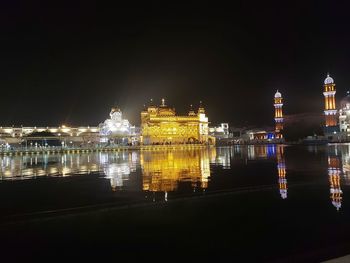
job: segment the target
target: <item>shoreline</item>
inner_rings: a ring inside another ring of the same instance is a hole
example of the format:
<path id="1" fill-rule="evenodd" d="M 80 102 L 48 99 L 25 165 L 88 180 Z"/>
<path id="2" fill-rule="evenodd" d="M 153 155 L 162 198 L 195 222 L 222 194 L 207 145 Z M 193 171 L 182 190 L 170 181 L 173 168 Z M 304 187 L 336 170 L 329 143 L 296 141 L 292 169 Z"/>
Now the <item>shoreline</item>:
<path id="1" fill-rule="evenodd" d="M 136 150 L 144 151 L 157 150 L 164 150 L 187 149 L 199 149 L 215 147 L 215 145 L 209 145 L 191 144 L 185 145 L 152 145 L 130 146 L 107 147 L 95 148 L 67 148 L 61 149 L 63 148 L 37 149 L 39 150 L 33 149 L 16 149 L 10 150 L 0 151 L 0 156 L 27 155 L 52 154 L 78 153 L 106 152 L 116 152 Z"/>

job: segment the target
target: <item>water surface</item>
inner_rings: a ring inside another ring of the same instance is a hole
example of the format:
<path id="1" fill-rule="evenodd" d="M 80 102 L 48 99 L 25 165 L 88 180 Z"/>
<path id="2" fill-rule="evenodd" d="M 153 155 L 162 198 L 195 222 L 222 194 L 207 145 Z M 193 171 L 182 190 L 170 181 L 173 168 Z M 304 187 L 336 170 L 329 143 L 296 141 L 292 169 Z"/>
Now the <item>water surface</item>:
<path id="1" fill-rule="evenodd" d="M 56 155 L 36 155 L 0 157 L 0 199 L 1 219 L 5 225 L 0 230 L 4 242 L 0 242 L 13 256 L 19 247 L 28 253 L 48 251 L 58 247 L 62 249 L 73 248 L 79 259 L 83 255 L 88 256 L 87 247 L 100 258 L 107 251 L 132 255 L 144 255 L 154 251 L 183 259 L 188 257 L 189 247 L 196 259 L 211 259 L 215 261 L 233 259 L 248 261 L 293 260 L 318 261 L 350 253 L 350 201 L 349 177 L 350 167 L 349 144 L 336 144 L 327 146 L 294 146 L 272 145 L 241 146 L 198 149 L 110 152 Z M 70 217 L 15 225 L 9 228 L 6 222 L 58 211 L 65 211 L 69 214 L 83 208 L 91 208 L 91 212 L 85 216 Z M 127 208 L 114 210 L 114 207 Z"/>
<path id="2" fill-rule="evenodd" d="M 243 191 L 269 188 L 273 188 L 275 197 L 281 199 L 290 199 L 299 194 L 288 188 L 299 185 L 319 187 L 322 191 L 323 195 L 328 197 L 328 205 L 332 205 L 335 210 L 341 210 L 346 189 L 349 183 L 349 154 L 350 144 L 336 144 L 328 146 L 308 146 L 258 145 L 195 149 L 132 151 L 69 154 L 57 154 L 10 156 L 0 157 L 0 198 L 5 201 L 0 205 L 4 212 L 10 212 L 33 211 L 39 209 L 54 209 L 108 202 L 123 201 L 121 203 L 141 201 L 166 201 L 181 196 L 198 195 L 215 192 L 234 191 Z"/>

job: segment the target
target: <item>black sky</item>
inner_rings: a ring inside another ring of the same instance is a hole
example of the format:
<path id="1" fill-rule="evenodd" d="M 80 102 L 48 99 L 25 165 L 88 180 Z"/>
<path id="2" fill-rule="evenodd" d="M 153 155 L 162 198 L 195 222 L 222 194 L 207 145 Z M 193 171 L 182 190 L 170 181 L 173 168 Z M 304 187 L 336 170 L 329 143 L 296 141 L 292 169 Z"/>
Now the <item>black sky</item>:
<path id="1" fill-rule="evenodd" d="M 133 123 L 139 124 L 139 113 L 143 105 L 151 98 L 158 100 L 163 97 L 181 113 L 185 113 L 192 102 L 196 106 L 199 100 L 203 101 L 210 119 L 214 123 L 227 121 L 234 125 L 254 124 L 259 125 L 271 124 L 273 111 L 272 100 L 275 90 L 279 89 L 285 98 L 285 112 L 290 114 L 306 112 L 322 112 L 323 103 L 322 92 L 323 81 L 328 70 L 336 81 L 338 101 L 350 86 L 350 25 L 349 6 L 339 1 L 292 1 L 290 5 L 282 1 L 268 2 L 238 1 L 226 6 L 216 6 L 203 2 L 180 4 L 150 3 L 141 6 L 136 2 L 129 6 L 108 6 L 84 1 L 75 5 L 49 6 L 41 2 L 22 4 L 10 1 L 0 9 L 0 87 L 1 91 L 0 116 L 0 125 L 59 125 L 64 123 L 70 125 L 96 125 L 107 117 L 111 106 L 119 106 Z"/>

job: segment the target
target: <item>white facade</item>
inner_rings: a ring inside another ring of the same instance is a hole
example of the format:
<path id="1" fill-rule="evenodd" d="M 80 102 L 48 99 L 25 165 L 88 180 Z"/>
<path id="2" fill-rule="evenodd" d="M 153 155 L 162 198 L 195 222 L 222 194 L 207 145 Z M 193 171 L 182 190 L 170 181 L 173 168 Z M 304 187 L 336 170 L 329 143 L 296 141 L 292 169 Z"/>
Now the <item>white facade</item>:
<path id="1" fill-rule="evenodd" d="M 214 127 L 209 127 L 209 134 L 213 136 L 217 136 L 216 135 L 224 137 L 228 137 L 229 135 L 229 124 L 227 123 L 222 123 L 218 126 Z"/>
<path id="2" fill-rule="evenodd" d="M 346 133 L 350 132 L 350 95 L 348 91 L 348 95 L 344 98 L 341 101 L 341 107 L 339 111 L 339 126 L 340 132 L 345 133 Z"/>
<path id="3" fill-rule="evenodd" d="M 117 137 L 130 136 L 135 134 L 135 126 L 132 126 L 127 119 L 123 119 L 122 117 L 122 113 L 120 109 L 114 108 L 113 107 L 110 113 L 110 118 L 105 120 L 104 123 L 99 124 L 100 130 L 100 135 L 103 136 L 112 136 Z"/>

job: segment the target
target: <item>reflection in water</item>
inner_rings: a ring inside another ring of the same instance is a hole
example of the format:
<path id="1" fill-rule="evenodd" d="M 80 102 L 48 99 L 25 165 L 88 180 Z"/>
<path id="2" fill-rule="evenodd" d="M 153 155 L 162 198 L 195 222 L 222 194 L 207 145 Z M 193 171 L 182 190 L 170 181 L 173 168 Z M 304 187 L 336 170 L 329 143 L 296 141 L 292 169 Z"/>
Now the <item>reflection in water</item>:
<path id="1" fill-rule="evenodd" d="M 337 210 L 339 210 L 341 206 L 342 198 L 342 193 L 340 180 L 341 170 L 341 160 L 340 158 L 337 154 L 337 149 L 335 149 L 335 153 L 329 153 L 328 156 L 328 172 L 330 187 L 330 196 L 333 206 L 335 206 Z"/>
<path id="2" fill-rule="evenodd" d="M 111 186 L 113 191 L 115 191 L 123 186 L 125 181 L 129 180 L 130 173 L 136 171 L 136 167 L 138 159 L 136 152 L 119 152 L 115 154 L 100 154 L 100 163 L 103 167 L 104 174 L 106 175 L 105 178 L 110 179 Z"/>
<path id="3" fill-rule="evenodd" d="M 276 161 L 278 177 L 279 192 L 282 199 L 287 199 L 286 158 L 289 166 L 293 168 L 293 161 L 299 161 L 303 164 L 308 161 L 301 160 L 296 156 L 288 153 L 287 158 L 285 154 L 286 147 L 279 145 L 255 145 L 224 147 L 205 149 L 197 149 L 142 151 L 132 151 L 68 154 L 25 155 L 21 156 L 0 156 L 0 180 L 19 180 L 44 177 L 61 177 L 94 173 L 110 180 L 112 191 L 134 187 L 133 190 L 151 192 L 155 193 L 160 192 L 164 193 L 164 199 L 168 200 L 168 193 L 174 191 L 183 191 L 183 187 L 190 186 L 192 191 L 205 191 L 208 187 L 211 168 L 216 172 L 221 173 L 215 166 L 233 171 L 244 163 L 250 166 L 250 161 L 259 162 L 266 162 Z M 327 161 L 328 169 L 326 173 L 328 177 L 331 202 L 337 210 L 341 209 L 343 192 L 341 184 L 350 185 L 350 144 L 337 144 L 324 147 L 314 146 L 307 148 L 290 148 L 294 151 L 310 151 L 317 156 L 323 155 L 325 148 L 327 151 Z M 129 178 L 134 172 L 142 185 L 131 182 Z M 315 158 L 311 160 L 320 168 L 320 160 Z M 235 176 L 234 173 L 224 172 L 225 176 Z M 216 186 L 220 184 L 217 180 Z"/>
<path id="4" fill-rule="evenodd" d="M 279 181 L 279 189 L 282 200 L 287 198 L 287 185 L 286 172 L 286 168 L 284 156 L 284 147 L 280 145 L 278 145 L 277 148 L 277 165 Z"/>
<path id="5" fill-rule="evenodd" d="M 348 185 L 350 184 L 350 144 L 345 144 L 347 145 L 342 145 L 342 147 L 340 147 L 340 151 L 337 150 L 337 146 L 335 149 L 337 154 L 339 151 L 342 157 L 342 159 L 341 157 L 343 173 L 344 178 L 344 182 L 347 186 Z"/>
<path id="6" fill-rule="evenodd" d="M 43 155 L 29 155 L 12 157 L 8 156 L 0 157 L 1 165 L 0 176 L 2 180 L 7 180 L 28 179 L 45 176 L 67 176 L 73 174 L 86 174 L 99 171 L 99 162 L 97 159 L 98 155 L 89 155 L 67 154 L 60 155 L 56 154 L 47 154 Z"/>
<path id="7" fill-rule="evenodd" d="M 330 195 L 332 202 L 332 203 L 337 209 L 338 211 L 341 206 L 342 196 L 342 192 L 340 184 L 340 176 L 341 172 L 340 167 L 340 161 L 338 157 L 336 156 L 329 156 L 328 159 L 328 171 L 330 186 Z"/>
<path id="8" fill-rule="evenodd" d="M 248 160 L 264 159 L 268 157 L 268 145 L 248 145 Z"/>
<path id="9" fill-rule="evenodd" d="M 211 149 L 209 153 L 210 155 L 210 163 L 222 166 L 223 169 L 230 169 L 231 167 L 231 156 L 234 155 L 232 147 L 221 147 L 219 148 L 215 148 Z"/>
<path id="10" fill-rule="evenodd" d="M 62 154 L 64 155 L 55 154 L 16 156 L 15 157 L 5 156 L 0 158 L 1 167 L 0 172 L 0 178 L 3 180 L 17 180 L 30 179 L 47 176 L 49 177 L 79 175 L 103 172 L 108 179 L 110 179 L 112 189 L 115 190 L 119 187 L 123 186 L 125 180 L 128 180 L 130 173 L 136 171 L 136 166 L 138 162 L 138 154 L 134 152 L 101 153 L 79 154 Z"/>
<path id="11" fill-rule="evenodd" d="M 215 158 L 215 149 L 212 151 L 207 149 L 199 150 L 193 150 L 189 149 L 187 150 L 175 151 L 169 150 L 171 151 L 141 151 L 140 162 L 142 168 L 143 180 L 143 190 L 154 192 L 165 192 L 165 198 L 168 192 L 177 190 L 179 182 L 190 182 L 191 186 L 194 191 L 198 188 L 205 189 L 207 188 L 210 175 L 209 155 L 210 159 Z"/>

